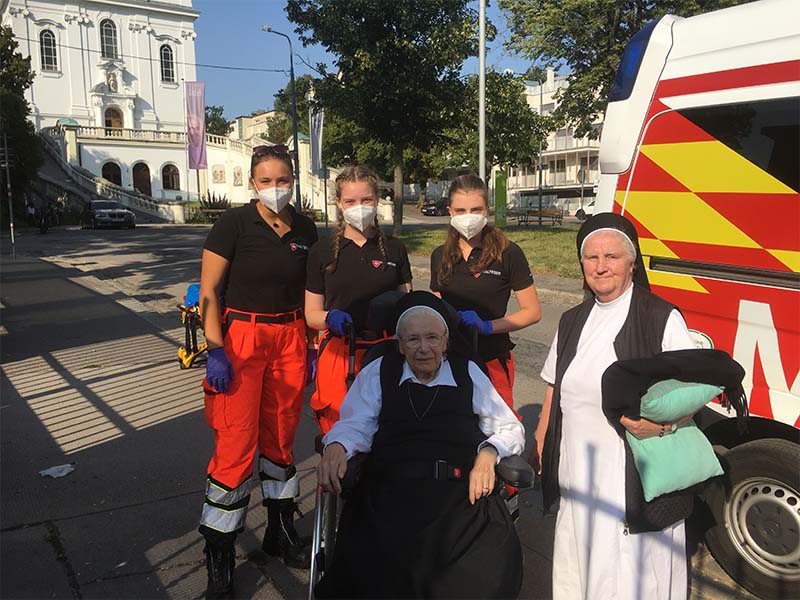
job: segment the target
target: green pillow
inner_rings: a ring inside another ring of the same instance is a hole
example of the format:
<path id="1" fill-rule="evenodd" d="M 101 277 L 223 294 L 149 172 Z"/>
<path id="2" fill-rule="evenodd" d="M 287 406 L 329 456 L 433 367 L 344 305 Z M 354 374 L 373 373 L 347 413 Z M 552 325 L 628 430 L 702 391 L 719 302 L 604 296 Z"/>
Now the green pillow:
<path id="1" fill-rule="evenodd" d="M 641 399 L 640 415 L 649 420 L 659 423 L 671 422 L 688 415 L 694 414 L 724 390 L 720 386 L 706 384 L 682 382 L 672 379 L 657 382 L 652 385 Z"/>
<path id="2" fill-rule="evenodd" d="M 672 433 L 661 437 L 653 437 L 641 440 L 626 431 L 626 436 L 633 452 L 635 465 L 640 476 L 646 502 L 666 493 L 685 489 L 724 472 L 709 441 L 692 421 Z"/>

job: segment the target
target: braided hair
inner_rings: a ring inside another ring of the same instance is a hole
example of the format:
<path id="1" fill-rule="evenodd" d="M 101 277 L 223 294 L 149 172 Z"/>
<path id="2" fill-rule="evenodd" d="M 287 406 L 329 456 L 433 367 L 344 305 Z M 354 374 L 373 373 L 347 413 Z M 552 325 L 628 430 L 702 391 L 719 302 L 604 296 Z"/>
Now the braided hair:
<path id="1" fill-rule="evenodd" d="M 348 183 L 363 182 L 369 183 L 377 203 L 379 194 L 378 185 L 378 176 L 369 168 L 362 165 L 352 165 L 344 168 L 336 178 L 336 198 L 340 200 L 344 185 Z M 333 240 L 333 258 L 331 262 L 325 269 L 329 272 L 334 272 L 337 267 L 340 250 L 346 227 L 341 209 L 337 215 L 337 230 Z M 376 231 L 377 243 L 383 260 L 382 269 L 387 269 L 386 238 L 380 226 L 376 215 L 373 225 Z"/>

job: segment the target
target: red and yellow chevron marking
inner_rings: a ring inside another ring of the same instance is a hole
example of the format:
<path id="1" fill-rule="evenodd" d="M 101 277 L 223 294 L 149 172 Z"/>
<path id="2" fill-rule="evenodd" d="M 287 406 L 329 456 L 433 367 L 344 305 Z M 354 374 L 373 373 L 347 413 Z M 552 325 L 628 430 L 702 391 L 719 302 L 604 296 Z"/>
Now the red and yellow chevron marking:
<path id="1" fill-rule="evenodd" d="M 644 255 L 794 272 L 800 272 L 800 194 L 713 137 L 674 110 L 655 117 L 647 129 L 634 168 L 619 179 L 615 211 L 623 211 L 637 226 Z M 656 97 L 795 80 L 800 69 L 800 61 L 782 63 L 660 82 Z M 652 285 L 708 294 L 706 286 L 689 276 L 649 271 Z M 656 99 L 648 111 L 651 117 L 667 107 Z M 795 227 L 776 227 L 776 223 L 795 223 Z"/>

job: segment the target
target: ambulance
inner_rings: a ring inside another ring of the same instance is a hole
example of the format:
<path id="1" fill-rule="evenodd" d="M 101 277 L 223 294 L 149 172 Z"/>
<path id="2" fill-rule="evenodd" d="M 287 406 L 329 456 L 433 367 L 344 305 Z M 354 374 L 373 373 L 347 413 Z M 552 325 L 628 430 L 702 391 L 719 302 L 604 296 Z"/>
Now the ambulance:
<path id="1" fill-rule="evenodd" d="M 732 578 L 755 595 L 767 598 L 800 598 L 800 289 L 800 2 L 796 0 L 763 0 L 689 18 L 666 16 L 645 26 L 627 44 L 611 93 L 602 131 L 599 159 L 601 174 L 594 211 L 622 213 L 636 225 L 652 291 L 680 307 L 699 347 L 725 349 L 747 370 L 744 383 L 751 416 L 747 432 L 739 433 L 735 420 L 718 404 L 711 404 L 697 419 L 718 452 L 726 473 L 707 484 L 701 495 L 712 517 L 704 538 L 712 554 Z"/>

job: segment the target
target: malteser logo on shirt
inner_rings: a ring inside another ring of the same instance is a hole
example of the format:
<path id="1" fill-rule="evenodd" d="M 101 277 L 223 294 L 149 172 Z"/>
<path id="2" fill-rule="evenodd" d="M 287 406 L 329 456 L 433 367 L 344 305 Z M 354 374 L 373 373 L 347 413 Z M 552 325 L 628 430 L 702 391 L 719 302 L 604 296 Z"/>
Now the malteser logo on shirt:
<path id="1" fill-rule="evenodd" d="M 309 247 L 295 242 L 291 242 L 289 245 L 290 249 L 294 252 L 296 252 L 300 250 L 304 252 L 308 252 L 309 251 Z"/>
<path id="2" fill-rule="evenodd" d="M 373 259 L 372 262 L 373 267 L 378 268 L 379 268 L 384 264 L 382 260 Z M 397 266 L 396 263 L 389 261 L 385 262 L 388 266 L 395 267 Z"/>

